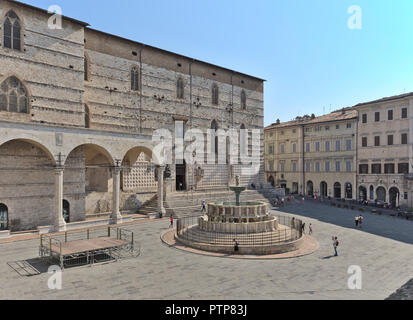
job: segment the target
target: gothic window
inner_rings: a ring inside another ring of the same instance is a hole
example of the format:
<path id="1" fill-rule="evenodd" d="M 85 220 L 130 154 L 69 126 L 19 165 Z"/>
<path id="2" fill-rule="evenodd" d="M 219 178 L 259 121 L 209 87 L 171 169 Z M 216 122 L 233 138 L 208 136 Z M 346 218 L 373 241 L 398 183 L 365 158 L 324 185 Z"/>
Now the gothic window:
<path id="1" fill-rule="evenodd" d="M 247 108 L 246 98 L 246 94 L 244 90 L 241 93 L 241 108 L 242 110 L 246 110 Z"/>
<path id="2" fill-rule="evenodd" d="M 212 148 L 211 152 L 212 150 L 217 156 L 218 152 L 218 138 L 217 134 L 218 126 L 217 122 L 214 119 L 211 124 L 211 126 L 213 137 L 212 137 L 214 142 Z"/>
<path id="3" fill-rule="evenodd" d="M 139 91 L 139 72 L 137 68 L 135 67 L 131 69 L 131 90 L 134 91 Z"/>
<path id="4" fill-rule="evenodd" d="M 21 50 L 21 23 L 18 17 L 15 12 L 11 10 L 6 14 L 5 19 L 3 24 L 4 36 L 3 43 L 5 48 L 8 48 L 17 50 Z"/>
<path id="5" fill-rule="evenodd" d="M 84 60 L 84 79 L 85 81 L 89 81 L 89 61 L 87 57 L 85 55 Z"/>
<path id="6" fill-rule="evenodd" d="M 215 83 L 212 87 L 212 104 L 214 105 L 218 105 L 219 97 L 219 92 L 218 87 Z"/>
<path id="7" fill-rule="evenodd" d="M 90 111 L 88 106 L 86 104 L 85 106 L 85 128 L 90 128 Z"/>
<path id="8" fill-rule="evenodd" d="M 28 96 L 27 91 L 24 85 L 16 77 L 12 76 L 7 79 L 1 84 L 0 89 L 0 111 L 3 111 L 19 113 L 28 113 Z"/>
<path id="9" fill-rule="evenodd" d="M 184 85 L 182 77 L 181 79 L 180 77 L 177 81 L 177 98 L 180 99 L 184 99 Z"/>

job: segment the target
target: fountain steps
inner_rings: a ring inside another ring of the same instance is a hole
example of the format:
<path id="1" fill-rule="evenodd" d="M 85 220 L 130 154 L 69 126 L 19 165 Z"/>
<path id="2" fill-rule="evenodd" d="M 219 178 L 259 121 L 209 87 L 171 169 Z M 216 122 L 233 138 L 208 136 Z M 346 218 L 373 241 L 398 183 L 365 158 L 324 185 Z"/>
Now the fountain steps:
<path id="1" fill-rule="evenodd" d="M 180 238 L 187 239 L 195 243 L 207 245 L 216 245 L 234 247 L 234 238 L 238 242 L 240 246 L 268 246 L 283 243 L 290 242 L 296 231 L 281 225 L 277 231 L 249 234 L 234 234 L 204 231 L 195 226 L 184 231 Z"/>

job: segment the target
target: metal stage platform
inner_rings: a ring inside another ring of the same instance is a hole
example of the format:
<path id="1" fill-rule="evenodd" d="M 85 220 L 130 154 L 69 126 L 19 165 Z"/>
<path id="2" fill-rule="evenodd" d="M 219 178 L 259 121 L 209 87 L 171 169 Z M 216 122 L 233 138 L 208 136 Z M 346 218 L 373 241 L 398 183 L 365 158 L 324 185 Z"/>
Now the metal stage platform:
<path id="1" fill-rule="evenodd" d="M 62 270 L 67 267 L 86 265 L 92 265 L 98 263 L 114 261 L 130 257 L 136 257 L 140 255 L 140 246 L 135 241 L 133 232 L 119 228 L 109 227 L 102 229 L 90 229 L 83 231 L 66 232 L 58 235 L 41 235 L 40 240 L 39 254 L 41 258 L 49 259 L 52 263 L 57 262 Z"/>

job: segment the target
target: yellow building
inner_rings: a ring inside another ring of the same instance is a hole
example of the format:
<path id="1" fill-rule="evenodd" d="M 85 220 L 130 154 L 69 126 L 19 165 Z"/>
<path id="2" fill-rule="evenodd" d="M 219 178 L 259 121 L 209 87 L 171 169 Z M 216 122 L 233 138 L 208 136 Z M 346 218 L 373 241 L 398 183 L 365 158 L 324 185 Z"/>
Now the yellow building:
<path id="1" fill-rule="evenodd" d="M 273 124 L 265 129 L 265 172 L 267 181 L 275 186 L 284 187 L 288 193 L 351 199 L 357 199 L 356 154 L 357 111 L 349 109 L 346 109 L 319 117 L 310 116 L 298 117 L 293 121 Z"/>

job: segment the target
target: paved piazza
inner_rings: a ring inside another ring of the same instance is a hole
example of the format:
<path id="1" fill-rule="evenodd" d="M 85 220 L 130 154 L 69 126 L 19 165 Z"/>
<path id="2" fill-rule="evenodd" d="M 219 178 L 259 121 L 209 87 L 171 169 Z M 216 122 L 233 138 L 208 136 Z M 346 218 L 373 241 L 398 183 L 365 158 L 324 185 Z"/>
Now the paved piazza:
<path id="1" fill-rule="evenodd" d="M 29 277 L 20 275 L 6 264 L 11 262 L 37 258 L 39 240 L 31 240 L 1 244 L 0 280 L 1 284 L 0 299 L 218 299 L 385 299 L 409 281 L 413 276 L 413 231 L 413 222 L 385 216 L 376 216 L 366 212 L 363 232 L 355 229 L 353 220 L 356 212 L 308 202 L 304 205 L 300 204 L 291 205 L 283 210 L 303 219 L 306 224 L 313 223 L 314 235 L 320 244 L 319 250 L 311 255 L 298 258 L 281 260 L 239 260 L 197 255 L 173 249 L 161 243 L 160 234 L 169 226 L 167 220 L 140 223 L 125 227 L 135 232 L 142 246 L 142 252 L 140 257 L 119 262 L 96 266 L 67 269 L 63 274 L 62 290 L 49 290 L 47 283 L 50 275 L 46 273 Z M 349 265 L 359 265 L 363 272 L 363 290 L 348 290 L 347 283 L 349 277 L 347 273 Z M 338 235 L 340 243 L 338 257 L 332 257 L 333 248 L 331 239 L 332 235 Z"/>

